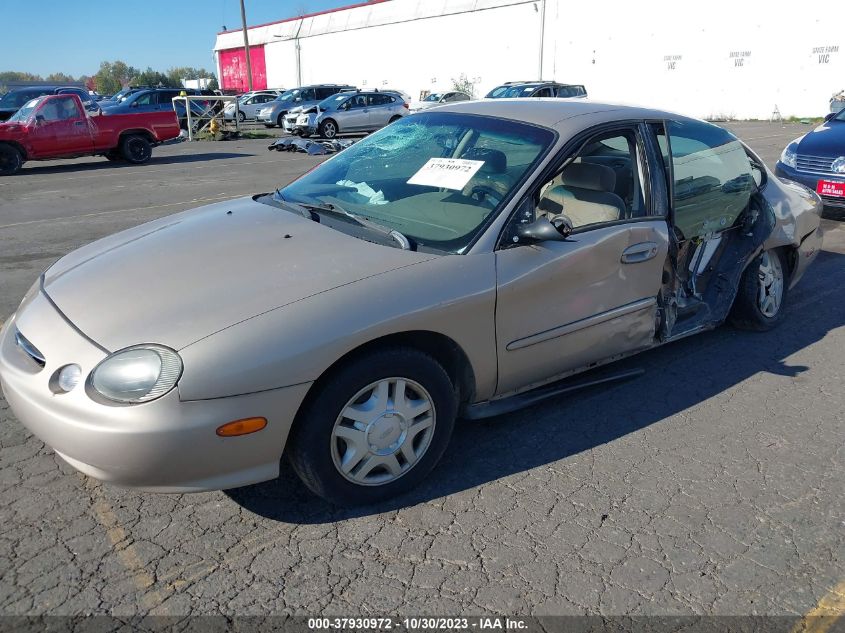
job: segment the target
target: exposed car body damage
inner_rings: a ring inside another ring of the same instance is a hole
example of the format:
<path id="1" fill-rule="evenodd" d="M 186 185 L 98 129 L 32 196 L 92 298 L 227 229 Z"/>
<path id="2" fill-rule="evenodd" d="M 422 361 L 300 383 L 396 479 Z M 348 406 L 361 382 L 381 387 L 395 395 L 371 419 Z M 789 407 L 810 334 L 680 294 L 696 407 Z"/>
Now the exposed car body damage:
<path id="1" fill-rule="evenodd" d="M 782 302 L 821 248 L 820 198 L 799 185 L 781 182 L 731 134 L 717 126 L 665 112 L 577 100 L 515 99 L 457 103 L 406 117 L 348 147 L 274 193 L 227 201 L 173 215 L 87 245 L 51 266 L 0 331 L 0 384 L 19 419 L 80 471 L 114 483 L 157 491 L 196 491 L 245 485 L 277 476 L 283 452 L 309 489 L 337 503 L 368 503 L 405 490 L 426 475 L 444 452 L 456 415 L 485 418 L 599 381 L 634 377 L 637 371 L 553 385 L 596 367 L 717 326 L 728 319 L 751 329 L 771 329 L 783 318 Z M 254 432 L 233 438 L 216 432 L 244 418 L 261 422 Z M 122 362 L 139 369 L 137 380 L 121 372 Z M 315 144 L 299 140 L 273 146 L 308 148 Z M 125 279 L 154 279 L 138 289 Z"/>

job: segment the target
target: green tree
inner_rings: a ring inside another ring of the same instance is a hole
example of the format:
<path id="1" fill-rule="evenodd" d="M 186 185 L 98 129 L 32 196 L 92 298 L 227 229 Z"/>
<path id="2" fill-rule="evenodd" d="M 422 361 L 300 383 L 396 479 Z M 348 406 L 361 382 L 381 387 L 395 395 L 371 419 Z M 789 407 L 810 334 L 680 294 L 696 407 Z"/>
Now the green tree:
<path id="1" fill-rule="evenodd" d="M 146 67 L 148 68 L 132 77 L 131 82 L 134 85 L 140 85 L 158 87 L 178 87 L 178 84 L 173 84 L 170 80 L 168 76 L 158 71 L 154 71 L 151 67 Z"/>
<path id="2" fill-rule="evenodd" d="M 137 69 L 128 65 L 124 62 L 118 60 L 114 62 L 109 62 L 105 61 L 100 64 L 100 68 L 94 77 L 96 90 L 102 94 L 112 94 L 120 90 L 123 86 L 128 85 L 133 78 L 140 74 Z"/>
<path id="3" fill-rule="evenodd" d="M 56 72 L 51 74 L 46 77 L 46 81 L 53 83 L 62 84 L 66 84 L 75 83 L 76 81 L 73 77 L 60 72 Z"/>
<path id="4" fill-rule="evenodd" d="M 475 98 L 475 84 L 467 78 L 466 74 L 462 73 L 461 74 L 458 79 L 452 78 L 452 90 L 462 92 L 468 94 L 470 97 Z"/>
<path id="5" fill-rule="evenodd" d="M 40 76 L 25 72 L 13 71 L 0 71 L 0 93 L 3 93 L 7 91 L 7 85 L 10 82 L 25 81 L 40 81 L 44 80 Z"/>

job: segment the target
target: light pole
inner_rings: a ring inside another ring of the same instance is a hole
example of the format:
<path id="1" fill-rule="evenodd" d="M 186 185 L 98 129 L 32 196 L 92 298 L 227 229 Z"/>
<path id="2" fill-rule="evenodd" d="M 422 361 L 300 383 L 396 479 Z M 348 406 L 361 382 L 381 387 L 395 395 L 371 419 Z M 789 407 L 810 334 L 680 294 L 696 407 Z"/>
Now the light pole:
<path id="1" fill-rule="evenodd" d="M 251 93 L 253 89 L 253 81 L 252 77 L 250 53 L 246 18 L 245 11 L 244 0 L 240 0 L 240 5 L 245 54 L 247 71 L 248 89 Z"/>
<path id="2" fill-rule="evenodd" d="M 539 50 L 539 71 L 537 79 L 541 81 L 543 80 L 543 68 L 544 46 L 545 23 L 546 11 L 546 0 L 541 0 L 540 5 L 540 27 Z"/>

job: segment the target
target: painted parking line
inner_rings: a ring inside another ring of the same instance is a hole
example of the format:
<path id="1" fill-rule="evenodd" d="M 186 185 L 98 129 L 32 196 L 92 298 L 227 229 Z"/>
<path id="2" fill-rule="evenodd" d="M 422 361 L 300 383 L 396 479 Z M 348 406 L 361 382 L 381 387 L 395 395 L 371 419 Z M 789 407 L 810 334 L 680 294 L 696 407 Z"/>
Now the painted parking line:
<path id="1" fill-rule="evenodd" d="M 793 628 L 791 633 L 827 633 L 845 614 L 845 581 L 842 581 L 832 588 L 821 598 L 813 609 L 807 612 Z"/>
<path id="2" fill-rule="evenodd" d="M 73 216 L 68 216 L 56 218 L 47 218 L 0 225 L 0 230 L 17 227 L 34 225 L 46 223 L 54 223 L 124 213 L 184 205 L 188 205 L 203 202 L 217 202 L 247 196 L 253 192 L 245 192 L 232 195 L 226 194 L 221 194 L 218 196 L 206 198 L 197 198 L 184 201 L 155 205 L 90 213 Z"/>

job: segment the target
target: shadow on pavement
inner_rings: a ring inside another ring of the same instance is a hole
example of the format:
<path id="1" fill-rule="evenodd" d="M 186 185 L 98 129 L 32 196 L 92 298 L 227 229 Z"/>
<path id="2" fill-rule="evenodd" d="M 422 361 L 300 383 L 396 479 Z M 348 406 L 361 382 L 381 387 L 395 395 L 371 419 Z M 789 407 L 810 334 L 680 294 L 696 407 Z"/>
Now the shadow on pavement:
<path id="1" fill-rule="evenodd" d="M 793 378 L 808 370 L 807 366 L 791 364 L 787 359 L 795 353 L 822 340 L 829 331 L 845 326 L 845 294 L 828 281 L 845 277 L 845 255 L 823 250 L 807 275 L 790 294 L 786 318 L 778 328 L 768 333 L 745 332 L 726 326 L 615 363 L 603 372 L 643 367 L 647 374 L 637 379 L 567 394 L 517 412 L 480 422 L 459 421 L 445 456 L 419 488 L 383 504 L 348 509 L 335 507 L 309 493 L 284 459 L 280 478 L 276 480 L 226 492 L 230 498 L 247 509 L 266 518 L 293 523 L 324 523 L 395 510 L 465 490 L 517 473 L 559 461 L 601 445 L 661 421 L 717 395 L 762 371 Z"/>
<path id="2" fill-rule="evenodd" d="M 215 160 L 250 157 L 256 156 L 258 154 L 226 152 L 213 152 L 167 156 L 155 156 L 155 149 L 153 155 L 149 162 L 141 165 L 135 165 L 121 161 L 109 161 L 103 157 L 92 157 L 90 162 L 61 165 L 43 165 L 33 166 L 32 162 L 28 162 L 14 177 L 21 177 L 81 171 L 88 171 L 122 169 L 142 169 L 162 165 L 201 162 Z"/>

